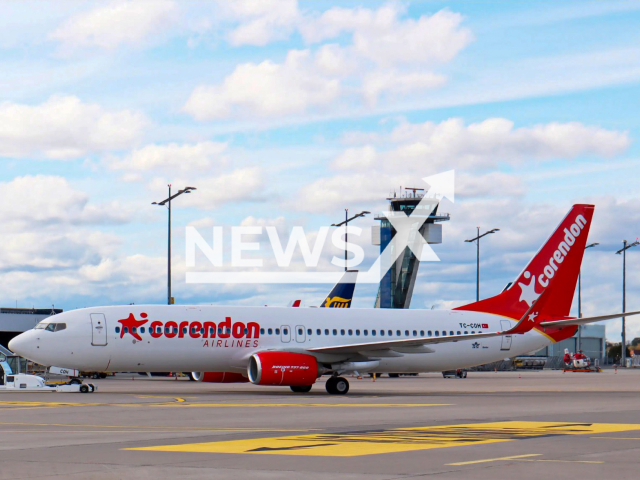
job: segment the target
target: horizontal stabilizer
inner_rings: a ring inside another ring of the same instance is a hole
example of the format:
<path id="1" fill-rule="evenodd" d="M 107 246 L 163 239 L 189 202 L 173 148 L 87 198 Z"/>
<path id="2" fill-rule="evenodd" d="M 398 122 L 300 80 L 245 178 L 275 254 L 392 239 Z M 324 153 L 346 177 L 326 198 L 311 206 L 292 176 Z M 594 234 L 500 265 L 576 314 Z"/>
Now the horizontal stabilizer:
<path id="1" fill-rule="evenodd" d="M 624 317 L 640 314 L 640 310 L 631 312 L 620 313 L 608 315 L 589 317 L 577 318 L 561 320 L 551 321 L 545 321 L 540 323 L 540 326 L 545 327 L 575 326 L 597 322 L 607 320 Z"/>

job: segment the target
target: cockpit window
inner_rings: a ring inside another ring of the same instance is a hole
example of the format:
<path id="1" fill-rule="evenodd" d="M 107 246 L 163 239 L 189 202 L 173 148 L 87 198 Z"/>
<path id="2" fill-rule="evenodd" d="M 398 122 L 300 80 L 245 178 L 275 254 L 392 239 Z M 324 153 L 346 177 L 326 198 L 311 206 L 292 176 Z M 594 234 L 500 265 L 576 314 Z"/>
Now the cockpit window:
<path id="1" fill-rule="evenodd" d="M 35 329 L 44 329 L 51 332 L 55 332 L 60 331 L 66 329 L 66 323 L 44 323 L 42 322 L 37 325 L 36 325 Z"/>

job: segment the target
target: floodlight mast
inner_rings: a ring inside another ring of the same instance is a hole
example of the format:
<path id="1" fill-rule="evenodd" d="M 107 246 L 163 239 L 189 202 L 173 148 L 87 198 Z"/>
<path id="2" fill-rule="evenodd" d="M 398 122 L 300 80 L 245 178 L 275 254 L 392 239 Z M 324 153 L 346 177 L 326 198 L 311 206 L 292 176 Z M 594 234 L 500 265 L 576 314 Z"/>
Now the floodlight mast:
<path id="1" fill-rule="evenodd" d="M 196 190 L 196 187 L 186 187 L 180 190 L 175 194 L 171 196 L 171 183 L 168 186 L 168 191 L 169 197 L 159 202 L 152 202 L 152 204 L 162 206 L 167 205 L 168 213 L 168 234 L 167 267 L 167 301 L 168 305 L 174 304 L 174 300 L 172 296 L 171 285 L 171 201 L 184 193 L 191 193 L 191 191 Z"/>
<path id="2" fill-rule="evenodd" d="M 627 240 L 623 240 L 623 248 L 617 251 L 616 254 L 623 254 L 623 290 L 622 313 L 626 312 L 626 250 L 636 246 L 640 245 L 640 242 L 637 240 L 631 244 L 627 244 Z M 621 339 L 622 343 L 621 348 L 621 366 L 626 368 L 626 319 L 623 315 L 622 320 L 622 326 Z"/>
<path id="3" fill-rule="evenodd" d="M 495 228 L 486 232 L 481 235 L 479 232 L 479 227 L 477 227 L 477 236 L 471 239 L 465 240 L 465 242 L 476 242 L 477 250 L 477 261 L 476 284 L 477 282 L 476 289 L 476 301 L 479 301 L 479 283 L 480 269 L 479 265 L 480 249 L 480 238 L 481 238 L 489 234 L 492 234 L 500 230 L 499 228 Z"/>
<path id="4" fill-rule="evenodd" d="M 335 224 L 330 225 L 336 227 L 345 225 L 345 251 L 344 255 L 345 261 L 344 269 L 346 272 L 348 268 L 347 265 L 347 252 L 348 236 L 348 232 L 347 228 L 348 226 L 348 222 L 355 219 L 359 217 L 363 217 L 367 214 L 372 213 L 368 211 L 363 211 L 357 214 L 350 218 L 348 218 L 348 209 L 345 209 L 345 221 Z"/>

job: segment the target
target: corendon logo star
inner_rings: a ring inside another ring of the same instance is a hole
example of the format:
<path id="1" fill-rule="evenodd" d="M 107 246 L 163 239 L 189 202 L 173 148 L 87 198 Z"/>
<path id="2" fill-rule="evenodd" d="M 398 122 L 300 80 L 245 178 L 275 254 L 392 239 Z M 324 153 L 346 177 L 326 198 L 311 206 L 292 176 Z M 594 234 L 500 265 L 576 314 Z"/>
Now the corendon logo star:
<path id="1" fill-rule="evenodd" d="M 133 313 L 129 313 L 131 314 L 125 319 L 117 320 L 122 326 L 120 334 L 120 338 L 123 338 L 125 331 L 131 334 L 136 340 L 142 341 L 142 337 L 137 333 L 137 329 L 148 322 L 146 313 L 141 313 L 140 316 L 145 320 L 136 320 Z M 135 327 L 136 331 L 133 330 Z"/>

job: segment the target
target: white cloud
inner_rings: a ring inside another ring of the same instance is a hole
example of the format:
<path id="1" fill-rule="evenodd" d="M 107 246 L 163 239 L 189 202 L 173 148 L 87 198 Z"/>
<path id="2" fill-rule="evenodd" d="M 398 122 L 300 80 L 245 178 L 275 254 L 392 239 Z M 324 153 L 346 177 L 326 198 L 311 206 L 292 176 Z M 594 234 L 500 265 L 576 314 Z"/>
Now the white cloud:
<path id="1" fill-rule="evenodd" d="M 123 158 L 110 157 L 106 160 L 109 167 L 115 170 L 127 170 L 137 172 L 160 171 L 167 170 L 173 172 L 208 171 L 226 164 L 228 160 L 224 155 L 228 145 L 227 143 L 206 141 L 193 144 L 180 144 L 172 143 L 165 145 L 149 145 L 135 150 Z M 138 181 L 141 177 L 134 175 L 131 180 Z"/>
<path id="2" fill-rule="evenodd" d="M 395 97 L 406 95 L 413 91 L 437 88 L 445 84 L 448 79 L 443 75 L 437 74 L 430 72 L 420 72 L 404 73 L 391 69 L 386 70 L 377 70 L 368 74 L 363 78 L 362 89 L 362 94 L 369 105 L 374 106 L 381 94 L 388 92 Z"/>
<path id="3" fill-rule="evenodd" d="M 243 201 L 250 201 L 260 199 L 264 186 L 263 171 L 258 167 L 249 167 L 234 170 L 228 173 L 207 177 L 200 175 L 197 179 L 175 178 L 172 182 L 173 186 L 194 185 L 198 190 L 181 198 L 181 202 L 186 206 L 199 208 L 205 210 L 212 210 L 225 203 Z M 148 183 L 148 189 L 160 195 L 165 195 L 167 182 L 162 178 L 157 178 Z"/>
<path id="4" fill-rule="evenodd" d="M 335 37 L 345 32 L 353 33 L 353 49 L 358 55 L 385 66 L 403 64 L 428 64 L 448 62 L 472 41 L 473 37 L 469 29 L 461 27 L 463 16 L 445 9 L 430 16 L 425 15 L 415 20 L 398 18 L 406 12 L 399 4 L 390 3 L 381 7 L 377 10 L 362 8 L 349 9 L 336 7 L 328 10 L 318 17 L 302 24 L 301 33 L 308 42 L 316 42 Z"/>
<path id="5" fill-rule="evenodd" d="M 138 141 L 147 122 L 143 114 L 131 110 L 107 111 L 97 104 L 83 103 L 79 98 L 72 96 L 52 96 L 45 102 L 35 106 L 6 102 L 0 103 L 0 156 L 13 157 L 42 157 L 54 159 L 63 159 L 76 158 L 90 153 L 128 148 Z"/>
<path id="6" fill-rule="evenodd" d="M 362 100 L 371 109 L 382 96 L 403 97 L 413 92 L 441 87 L 446 81 L 446 76 L 429 70 L 436 65 L 451 61 L 472 39 L 470 31 L 461 26 L 462 16 L 445 10 L 416 19 L 404 18 L 405 10 L 396 4 L 385 5 L 376 10 L 361 8 L 350 9 L 333 8 L 318 16 L 313 13 L 300 15 L 294 2 L 272 6 L 251 1 L 239 3 L 241 13 L 235 12 L 235 18 L 240 20 L 240 26 L 232 32 L 232 44 L 264 44 L 273 39 L 287 36 L 291 25 L 295 23 L 309 44 L 336 37 L 344 33 L 352 34 L 352 43 L 344 46 L 338 43 L 325 44 L 311 50 L 291 50 L 282 64 L 267 59 L 261 63 L 247 63 L 239 65 L 219 85 L 200 85 L 194 89 L 183 109 L 200 121 L 236 117 L 277 117 L 326 110 L 327 105 L 341 100 L 341 109 L 362 106 Z M 276 28 L 272 20 L 276 17 L 287 24 L 287 28 Z"/>
<path id="7" fill-rule="evenodd" d="M 319 75 L 314 70 L 309 51 L 290 50 L 283 64 L 277 64 L 268 60 L 259 64 L 249 63 L 241 64 L 218 86 L 209 86 L 203 85 L 196 87 L 182 109 L 199 120 L 207 120 L 231 117 L 276 116 L 302 112 L 311 107 L 324 105 L 336 99 L 341 94 L 338 80 Z"/>
<path id="8" fill-rule="evenodd" d="M 113 224 L 128 222 L 132 212 L 120 204 L 95 205 L 89 204 L 89 195 L 72 187 L 64 177 L 40 175 L 33 176 L 29 175 L 15 178 L 11 182 L 0 183 L 0 215 L 3 219 L 3 231 L 26 228 L 27 230 L 35 228 L 41 230 L 43 226 L 52 225 Z"/>
<path id="9" fill-rule="evenodd" d="M 517 164 L 529 159 L 534 160 L 567 159 L 585 155 L 608 157 L 624 152 L 631 143 L 627 132 L 609 130 L 576 122 L 561 123 L 555 122 L 527 127 L 515 128 L 512 121 L 502 118 L 492 118 L 477 123 L 465 124 L 462 119 L 452 118 L 439 123 L 429 122 L 416 124 L 403 121 L 391 131 L 387 139 L 393 146 L 382 151 L 368 152 L 367 158 L 371 158 L 375 152 L 376 166 L 382 171 L 396 170 L 399 161 L 405 170 L 424 174 L 427 163 L 431 170 L 438 168 L 490 168 L 504 163 Z M 350 168 L 349 164 L 357 164 L 354 159 L 343 154 L 334 160 L 333 167 L 343 169 Z"/>
<path id="10" fill-rule="evenodd" d="M 161 33 L 163 29 L 174 23 L 177 17 L 177 10 L 174 2 L 167 0 L 115 0 L 85 12 L 80 13 L 72 17 L 50 34 L 50 38 L 60 41 L 63 51 L 67 52 L 78 48 L 95 47 L 110 50 L 122 45 L 136 45 L 151 36 Z"/>
<path id="11" fill-rule="evenodd" d="M 235 19 L 241 21 L 239 25 L 228 34 L 228 40 L 233 46 L 248 45 L 263 46 L 275 40 L 287 39 L 293 30 L 293 26 L 300 16 L 298 9 L 297 0 L 237 0 L 232 2 L 224 1 L 218 2 L 224 13 Z"/>

